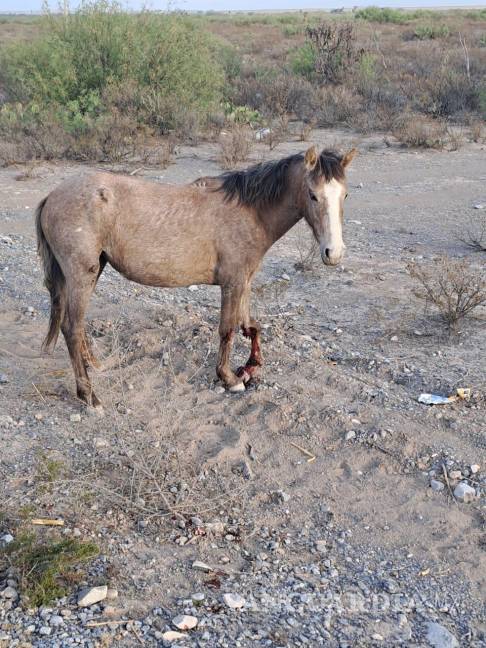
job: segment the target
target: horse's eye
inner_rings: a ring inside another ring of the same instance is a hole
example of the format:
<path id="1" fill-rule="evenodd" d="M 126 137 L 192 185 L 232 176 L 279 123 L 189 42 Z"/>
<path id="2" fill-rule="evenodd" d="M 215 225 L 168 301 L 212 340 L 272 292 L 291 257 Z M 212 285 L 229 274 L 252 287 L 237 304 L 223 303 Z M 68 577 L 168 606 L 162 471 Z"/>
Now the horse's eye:
<path id="1" fill-rule="evenodd" d="M 316 201 L 316 202 L 318 201 L 317 197 L 313 191 L 309 190 L 309 194 L 312 201 Z"/>
<path id="2" fill-rule="evenodd" d="M 345 194 L 345 200 L 348 196 L 348 193 Z"/>

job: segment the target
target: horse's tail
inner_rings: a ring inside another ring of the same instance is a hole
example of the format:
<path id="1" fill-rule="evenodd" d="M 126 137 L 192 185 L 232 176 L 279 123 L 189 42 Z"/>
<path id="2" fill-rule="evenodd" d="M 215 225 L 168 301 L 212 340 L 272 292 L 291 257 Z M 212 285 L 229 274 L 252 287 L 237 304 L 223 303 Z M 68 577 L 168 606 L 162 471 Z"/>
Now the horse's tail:
<path id="1" fill-rule="evenodd" d="M 39 204 L 35 213 L 35 217 L 37 240 L 37 249 L 43 266 L 45 279 L 44 283 L 50 294 L 51 300 L 51 306 L 49 326 L 48 332 L 42 345 L 43 351 L 50 351 L 54 348 L 58 338 L 60 328 L 64 317 L 66 302 L 66 288 L 64 275 L 43 232 L 41 221 L 41 214 L 48 197 L 46 197 Z"/>

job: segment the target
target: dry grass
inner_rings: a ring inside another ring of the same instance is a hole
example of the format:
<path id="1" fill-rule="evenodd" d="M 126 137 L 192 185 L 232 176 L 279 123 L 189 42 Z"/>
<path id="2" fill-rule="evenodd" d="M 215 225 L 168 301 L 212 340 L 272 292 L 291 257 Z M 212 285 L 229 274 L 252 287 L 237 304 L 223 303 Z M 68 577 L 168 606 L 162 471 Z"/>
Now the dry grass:
<path id="1" fill-rule="evenodd" d="M 470 247 L 477 251 L 486 251 L 486 214 L 483 213 L 477 216 L 471 216 L 464 229 L 458 236 L 459 240 L 465 243 Z"/>
<path id="2" fill-rule="evenodd" d="M 249 127 L 242 125 L 235 125 L 222 134 L 220 140 L 220 151 L 219 160 L 222 167 L 228 169 L 234 168 L 238 164 L 247 160 L 253 147 L 253 135 L 252 131 Z"/>
<path id="3" fill-rule="evenodd" d="M 480 306 L 486 304 L 486 271 L 481 268 L 475 268 L 465 260 L 455 260 L 444 256 L 439 258 L 431 265 L 412 263 L 407 266 L 411 277 L 420 284 L 420 288 L 414 290 L 415 295 L 437 309 L 450 330 L 456 331 L 460 322 L 474 310 Z"/>
<path id="4" fill-rule="evenodd" d="M 442 149 L 446 147 L 449 135 L 447 125 L 439 121 L 435 121 L 428 118 L 416 115 L 409 115 L 400 120 L 393 130 L 394 137 L 405 146 L 415 148 L 427 148 Z"/>

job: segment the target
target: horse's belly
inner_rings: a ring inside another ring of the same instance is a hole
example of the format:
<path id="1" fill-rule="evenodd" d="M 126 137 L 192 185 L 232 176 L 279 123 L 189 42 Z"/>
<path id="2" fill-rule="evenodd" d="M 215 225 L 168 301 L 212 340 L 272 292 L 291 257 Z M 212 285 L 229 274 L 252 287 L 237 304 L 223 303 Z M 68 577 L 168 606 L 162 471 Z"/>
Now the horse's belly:
<path id="1" fill-rule="evenodd" d="M 129 280 L 145 285 L 160 287 L 183 287 L 195 284 L 215 284 L 216 271 L 216 263 L 210 254 L 189 258 L 184 255 L 167 255 L 163 258 L 154 258 L 149 255 L 139 255 L 135 257 L 125 254 L 123 258 L 112 257 L 108 251 L 107 256 L 112 266 Z"/>

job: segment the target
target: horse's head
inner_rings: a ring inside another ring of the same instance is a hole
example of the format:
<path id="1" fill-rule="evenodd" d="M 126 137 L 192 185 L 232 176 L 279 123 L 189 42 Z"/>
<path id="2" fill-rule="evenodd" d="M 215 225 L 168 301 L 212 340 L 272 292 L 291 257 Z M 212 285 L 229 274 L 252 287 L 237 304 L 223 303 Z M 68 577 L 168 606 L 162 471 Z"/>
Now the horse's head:
<path id="1" fill-rule="evenodd" d="M 304 200 L 306 204 L 305 217 L 312 229 L 320 247 L 321 257 L 324 263 L 328 265 L 338 265 L 343 257 L 345 247 L 343 240 L 343 213 L 344 201 L 347 195 L 345 171 L 357 152 L 356 148 L 341 156 L 331 151 L 323 151 L 320 155 L 314 145 L 306 151 L 304 159 L 305 169 L 305 177 Z"/>

